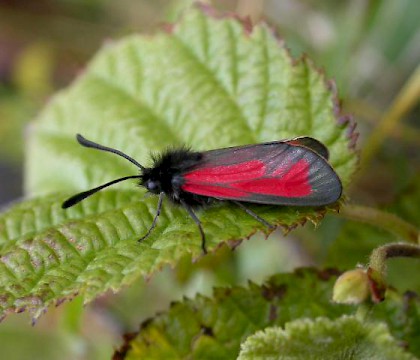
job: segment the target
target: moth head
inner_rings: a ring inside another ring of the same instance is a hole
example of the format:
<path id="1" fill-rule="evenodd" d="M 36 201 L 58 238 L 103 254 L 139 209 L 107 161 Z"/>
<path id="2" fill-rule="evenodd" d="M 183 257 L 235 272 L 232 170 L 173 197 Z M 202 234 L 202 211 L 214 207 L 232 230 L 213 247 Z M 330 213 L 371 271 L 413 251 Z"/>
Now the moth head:
<path id="1" fill-rule="evenodd" d="M 152 169 L 145 168 L 142 172 L 141 176 L 140 185 L 145 187 L 149 193 L 158 194 L 162 191 L 161 181 L 155 177 L 152 173 Z"/>

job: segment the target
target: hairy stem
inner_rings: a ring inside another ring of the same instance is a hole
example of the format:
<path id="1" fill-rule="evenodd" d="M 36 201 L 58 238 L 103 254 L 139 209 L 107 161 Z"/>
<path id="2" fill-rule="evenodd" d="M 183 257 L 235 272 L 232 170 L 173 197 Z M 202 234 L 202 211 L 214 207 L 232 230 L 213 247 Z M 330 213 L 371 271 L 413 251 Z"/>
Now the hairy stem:
<path id="1" fill-rule="evenodd" d="M 345 218 L 371 224 L 388 231 L 394 234 L 408 242 L 417 244 L 420 243 L 420 231 L 413 225 L 400 218 L 394 214 L 388 213 L 381 210 L 359 205 L 348 204 L 341 208 L 339 215 Z"/>
<path id="2" fill-rule="evenodd" d="M 388 259 L 397 257 L 416 258 L 420 259 L 420 246 L 418 245 L 403 243 L 392 243 L 377 248 L 372 251 L 370 258 L 370 263 L 367 272 L 369 280 L 369 284 L 371 293 L 371 298 L 374 303 L 378 303 L 384 300 L 387 287 L 386 280 L 386 270 L 387 272 L 386 262 Z"/>
<path id="3" fill-rule="evenodd" d="M 420 258 L 420 247 L 417 245 L 408 244 L 404 243 L 392 243 L 377 248 L 372 251 L 370 258 L 370 267 L 379 273 L 384 277 L 386 276 L 386 260 L 391 258 L 400 257 L 416 258 Z"/>

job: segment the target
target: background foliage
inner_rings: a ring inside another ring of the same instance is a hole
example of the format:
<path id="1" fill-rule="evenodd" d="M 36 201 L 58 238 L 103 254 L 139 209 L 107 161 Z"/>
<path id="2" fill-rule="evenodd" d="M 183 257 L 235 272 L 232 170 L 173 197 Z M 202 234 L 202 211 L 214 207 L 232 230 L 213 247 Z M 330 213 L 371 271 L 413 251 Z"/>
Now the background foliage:
<path id="1" fill-rule="evenodd" d="M 57 351 L 63 351 L 69 358 L 82 357 L 97 358 L 108 357 L 122 332 L 136 330 L 142 320 L 167 307 L 170 301 L 199 292 L 209 295 L 212 286 L 242 284 L 249 279 L 260 282 L 271 274 L 290 270 L 302 265 L 315 264 L 320 267 L 331 265 L 346 269 L 366 260 L 371 250 L 382 243 L 395 240 L 393 236 L 366 225 L 328 215 L 316 232 L 310 224 L 285 239 L 278 233 L 265 241 L 258 235 L 241 245 L 233 254 L 226 247 L 192 265 L 190 256 L 182 258 L 175 269 L 166 268 L 147 282 L 138 282 L 117 295 L 104 295 L 82 312 L 80 299 L 51 310 L 39 320 L 35 328 L 28 328 L 28 317 L 11 315 L 0 326 L 0 341 L 3 346 L 2 352 L 13 360 L 36 354 L 42 358 L 57 358 Z M 118 38 L 136 31 L 154 33 L 162 22 L 174 20 L 186 2 L 140 1 L 109 2 L 97 0 L 91 3 L 43 0 L 33 4 L 10 2 L 0 4 L 0 46 L 7 51 L 0 52 L 0 138 L 3 203 L 19 196 L 19 173 L 25 137 L 23 128 L 56 90 L 64 87 L 84 69 L 86 63 L 106 39 Z M 358 120 L 362 141 L 374 131 L 373 125 L 379 120 L 417 65 L 420 57 L 418 46 L 419 27 L 416 16 L 420 11 L 417 0 L 396 2 L 384 0 L 368 2 L 301 1 L 286 2 L 266 1 L 257 7 L 258 2 L 214 2 L 217 8 L 238 11 L 243 14 L 251 14 L 254 19 L 265 17 L 281 34 L 295 57 L 305 51 L 318 65 L 325 67 L 327 77 L 336 79 L 345 112 L 352 112 Z M 419 227 L 420 202 L 414 201 L 420 192 L 418 179 L 419 163 L 418 106 L 390 134 L 381 150 L 357 178 L 348 194 L 353 201 L 391 210 Z M 418 267 L 414 261 L 396 260 L 390 264 L 390 282 L 401 291 L 409 289 L 418 291 L 420 286 L 415 276 Z M 47 164 L 46 171 L 59 171 L 59 164 Z M 71 190 L 86 186 L 62 183 Z M 34 130 L 27 125 L 25 132 L 29 133 Z"/>

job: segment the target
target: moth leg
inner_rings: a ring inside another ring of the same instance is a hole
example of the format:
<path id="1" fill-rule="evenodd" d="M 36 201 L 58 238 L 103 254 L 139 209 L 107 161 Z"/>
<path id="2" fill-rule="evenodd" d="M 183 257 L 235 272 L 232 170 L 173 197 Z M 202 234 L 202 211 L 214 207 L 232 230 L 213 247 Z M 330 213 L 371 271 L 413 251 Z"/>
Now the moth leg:
<path id="1" fill-rule="evenodd" d="M 147 238 L 155 227 L 157 222 L 157 220 L 161 212 L 162 205 L 164 196 L 164 194 L 162 191 L 159 196 L 158 204 L 157 206 L 157 210 L 151 226 L 148 230 L 145 235 L 138 240 L 138 242 L 140 242 Z"/>
<path id="2" fill-rule="evenodd" d="M 198 227 L 200 232 L 202 242 L 201 243 L 201 247 L 204 254 L 207 254 L 206 243 L 205 234 L 203 230 L 201 222 L 193 211 L 191 207 L 182 200 L 180 200 L 180 202 L 182 205 L 187 211 Z"/>
<path id="3" fill-rule="evenodd" d="M 232 200 L 232 202 L 239 206 L 242 209 L 248 214 L 253 217 L 253 218 L 267 227 L 274 230 L 275 226 L 271 224 L 251 210 L 241 203 L 242 202 Z"/>

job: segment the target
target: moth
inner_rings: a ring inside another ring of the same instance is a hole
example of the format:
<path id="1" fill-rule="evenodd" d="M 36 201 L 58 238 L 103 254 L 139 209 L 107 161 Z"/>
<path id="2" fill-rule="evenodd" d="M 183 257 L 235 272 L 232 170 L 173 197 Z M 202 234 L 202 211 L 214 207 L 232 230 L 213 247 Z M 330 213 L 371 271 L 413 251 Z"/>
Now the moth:
<path id="1" fill-rule="evenodd" d="M 154 157 L 152 167 L 146 167 L 119 150 L 93 142 L 78 134 L 76 138 L 80 145 L 89 148 L 113 153 L 129 161 L 139 169 L 141 173 L 116 179 L 94 188 L 77 194 L 66 200 L 62 205 L 64 209 L 75 205 L 84 199 L 107 187 L 129 179 L 138 179 L 138 185 L 144 187 L 150 193 L 158 195 L 157 211 L 149 229 L 139 241 L 146 239 L 155 227 L 161 211 L 163 201 L 165 197 L 175 204 L 182 206 L 197 225 L 201 238 L 201 246 L 203 253 L 207 253 L 206 238 L 201 222 L 196 213 L 196 209 L 208 206 L 217 201 L 229 201 L 237 205 L 256 220 L 270 228 L 275 227 L 245 205 L 249 203 L 285 206 L 322 206 L 334 203 L 342 196 L 342 182 L 328 161 L 329 155 L 328 149 L 319 141 L 310 137 L 299 137 L 292 139 L 203 151 L 194 151 L 185 147 L 169 149 Z"/>

